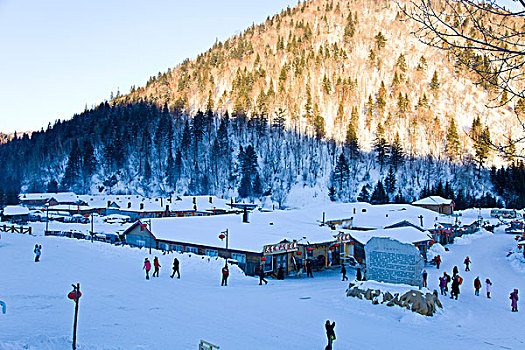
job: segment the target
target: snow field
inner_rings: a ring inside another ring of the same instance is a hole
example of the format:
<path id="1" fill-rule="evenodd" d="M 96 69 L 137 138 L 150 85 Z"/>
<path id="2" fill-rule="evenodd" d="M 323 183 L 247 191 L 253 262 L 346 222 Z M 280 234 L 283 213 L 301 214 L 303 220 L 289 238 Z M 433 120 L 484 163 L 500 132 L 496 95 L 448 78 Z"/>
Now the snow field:
<path id="1" fill-rule="evenodd" d="M 453 266 L 457 265 L 464 280 L 458 302 L 441 296 L 444 309 L 430 319 L 398 307 L 388 307 L 344 296 L 347 282 L 341 282 L 339 271 L 329 271 L 308 279 L 269 280 L 269 285 L 258 286 L 258 279 L 244 276 L 240 270 L 232 267 L 228 287 L 220 287 L 220 270 L 224 260 L 184 254 L 162 254 L 153 250 L 150 256 L 147 250 L 65 238 L 3 234 L 0 240 L 0 265 L 2 269 L 0 300 L 7 302 L 7 313 L 0 316 L 0 350 L 37 349 L 70 349 L 74 304 L 66 296 L 71 289 L 71 283 L 80 282 L 83 295 L 80 301 L 78 337 L 79 349 L 197 349 L 199 341 L 203 339 L 227 349 L 323 349 L 326 343 L 324 323 L 328 319 L 336 321 L 336 339 L 333 349 L 466 349 L 525 348 L 525 336 L 522 331 L 525 310 L 511 314 L 508 296 L 514 287 L 525 293 L 524 272 L 514 268 L 506 255 L 515 246 L 514 235 L 481 233 L 464 240 L 462 245 L 448 245 L 450 251 L 442 255 L 443 262 L 440 270 L 427 266 L 430 290 L 438 289 L 437 280 L 445 269 L 450 274 Z M 160 258 L 161 268 L 160 277 L 146 281 L 142 265 L 146 255 L 151 261 L 156 254 Z M 172 261 L 176 255 L 181 263 L 181 279 L 170 279 Z M 38 243 L 43 245 L 41 263 L 34 263 L 33 246 Z M 492 300 L 485 297 L 485 280 L 488 276 L 493 281 Z M 480 276 L 483 286 L 479 297 L 474 296 L 473 279 Z M 470 272 L 464 272 L 463 259 L 468 255 L 472 261 Z M 356 271 L 349 269 L 350 280 Z"/>

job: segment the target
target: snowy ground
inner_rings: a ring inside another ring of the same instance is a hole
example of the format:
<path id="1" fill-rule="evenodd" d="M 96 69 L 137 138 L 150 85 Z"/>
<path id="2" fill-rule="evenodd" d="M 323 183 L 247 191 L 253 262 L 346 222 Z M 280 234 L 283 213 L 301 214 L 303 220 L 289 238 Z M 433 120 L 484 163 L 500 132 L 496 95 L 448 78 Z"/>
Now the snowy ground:
<path id="1" fill-rule="evenodd" d="M 70 349 L 73 314 L 73 302 L 66 297 L 72 283 L 80 282 L 83 293 L 80 304 L 78 339 L 81 349 L 197 349 L 201 338 L 227 349 L 324 349 L 326 341 L 324 323 L 327 318 L 336 322 L 336 349 L 525 349 L 525 309 L 520 307 L 520 313 L 510 313 L 509 293 L 516 287 L 525 299 L 525 269 L 520 269 L 519 260 L 505 257 L 515 245 L 514 236 L 498 232 L 494 235 L 483 233 L 449 246 L 450 251 L 442 255 L 442 268 L 428 267 L 430 289 L 437 289 L 438 276 L 445 268 L 449 273 L 456 264 L 465 278 L 458 301 L 442 298 L 444 309 L 434 317 L 428 318 L 397 307 L 390 308 L 345 296 L 346 282 L 341 282 L 339 273 L 327 272 L 312 279 L 270 280 L 268 285 L 259 286 L 257 279 L 243 276 L 239 271 L 233 271 L 228 287 L 220 287 L 220 268 L 223 261 L 180 254 L 182 279 L 169 279 L 169 272 L 174 255 L 158 255 L 162 265 L 160 278 L 146 281 L 142 269 L 142 263 L 148 252 L 144 250 L 65 238 L 4 234 L 0 240 L 0 300 L 7 302 L 7 314 L 0 314 L 0 350 L 27 349 Z M 472 281 L 478 275 L 483 283 L 488 276 L 493 282 L 493 299 L 474 295 Z M 34 264 L 32 251 L 35 243 L 43 245 L 42 261 Z M 464 272 L 462 262 L 467 254 L 472 261 L 471 272 Z"/>

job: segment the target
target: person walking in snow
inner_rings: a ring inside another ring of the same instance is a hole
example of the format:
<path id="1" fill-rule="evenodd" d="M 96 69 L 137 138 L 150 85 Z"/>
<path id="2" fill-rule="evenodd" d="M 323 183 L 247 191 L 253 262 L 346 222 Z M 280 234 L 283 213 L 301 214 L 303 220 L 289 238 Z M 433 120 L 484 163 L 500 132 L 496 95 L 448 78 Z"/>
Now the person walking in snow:
<path id="1" fill-rule="evenodd" d="M 471 262 L 468 256 L 467 256 L 464 261 L 465 267 L 465 271 L 470 271 L 470 264 Z"/>
<path id="2" fill-rule="evenodd" d="M 423 287 L 427 287 L 427 280 L 428 274 L 426 270 L 423 270 L 422 275 L 423 283 Z"/>
<path id="3" fill-rule="evenodd" d="M 435 259 L 436 265 L 438 270 L 440 268 L 441 260 L 441 259 L 440 255 L 437 255 Z"/>
<path id="4" fill-rule="evenodd" d="M 509 299 L 511 299 L 511 304 L 512 312 L 518 312 L 517 301 L 518 303 L 518 289 L 514 289 L 514 290 L 510 295 Z"/>
<path id="5" fill-rule="evenodd" d="M 259 268 L 258 275 L 259 273 L 259 285 L 262 285 L 262 282 L 266 283 L 264 284 L 268 284 L 268 283 L 265 279 L 265 274 L 263 266 L 261 265 Z"/>
<path id="6" fill-rule="evenodd" d="M 342 282 L 343 281 L 348 280 L 347 276 L 346 275 L 347 272 L 345 267 L 344 264 L 341 264 Z"/>
<path id="7" fill-rule="evenodd" d="M 475 295 L 478 296 L 479 296 L 479 291 L 482 286 L 478 275 L 474 281 Z"/>
<path id="8" fill-rule="evenodd" d="M 227 264 L 225 264 L 225 265 L 222 269 L 222 277 L 221 286 L 227 286 L 227 281 L 229 274 L 229 270 Z"/>
<path id="9" fill-rule="evenodd" d="M 451 299 L 454 298 L 457 300 L 460 293 L 460 289 L 459 287 L 462 281 L 462 279 L 458 274 L 452 278 L 451 293 Z"/>
<path id="10" fill-rule="evenodd" d="M 335 321 L 331 323 L 330 322 L 328 319 L 325 324 L 326 336 L 327 334 L 328 342 L 327 347 L 324 349 L 331 350 L 332 350 L 332 345 L 334 340 L 336 339 L 335 332 L 334 327 L 335 329 Z"/>
<path id="11" fill-rule="evenodd" d="M 356 279 L 357 281 L 361 281 L 362 280 L 362 276 L 360 267 L 358 267 L 357 270 L 356 275 Z"/>
<path id="12" fill-rule="evenodd" d="M 488 277 L 485 282 L 486 284 L 486 290 L 487 298 L 491 298 L 490 296 L 492 285 L 492 283 Z"/>
<path id="13" fill-rule="evenodd" d="M 176 258 L 174 258 L 173 265 L 172 270 L 173 268 L 173 271 L 170 277 L 173 278 L 176 272 L 177 274 L 177 278 L 180 279 L 179 262 L 180 261 Z"/>
<path id="14" fill-rule="evenodd" d="M 149 280 L 149 272 L 151 269 L 151 264 L 148 258 L 145 258 L 143 269 L 144 270 L 146 271 L 146 279 Z"/>
<path id="15" fill-rule="evenodd" d="M 154 272 L 152 276 L 153 277 L 159 277 L 159 273 L 160 271 L 159 269 L 161 266 L 159 262 L 157 257 L 154 257 Z"/>
<path id="16" fill-rule="evenodd" d="M 39 261 L 41 254 L 42 246 L 37 244 L 37 246 L 36 244 L 34 249 L 35 257 L 35 262 L 39 262 Z"/>
<path id="17" fill-rule="evenodd" d="M 456 276 L 458 273 L 458 268 L 459 267 L 455 266 L 454 265 L 452 278 Z"/>

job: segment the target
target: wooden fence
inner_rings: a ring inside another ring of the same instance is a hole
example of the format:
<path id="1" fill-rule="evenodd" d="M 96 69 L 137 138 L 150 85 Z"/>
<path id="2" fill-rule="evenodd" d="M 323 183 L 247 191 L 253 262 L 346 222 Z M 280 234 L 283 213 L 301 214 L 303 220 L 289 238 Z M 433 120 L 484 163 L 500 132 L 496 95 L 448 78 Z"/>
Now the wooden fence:
<path id="1" fill-rule="evenodd" d="M 16 233 L 25 234 L 31 234 L 32 232 L 32 228 L 30 227 L 19 226 L 13 225 L 9 226 L 5 224 L 4 225 L 0 225 L 0 232 Z"/>

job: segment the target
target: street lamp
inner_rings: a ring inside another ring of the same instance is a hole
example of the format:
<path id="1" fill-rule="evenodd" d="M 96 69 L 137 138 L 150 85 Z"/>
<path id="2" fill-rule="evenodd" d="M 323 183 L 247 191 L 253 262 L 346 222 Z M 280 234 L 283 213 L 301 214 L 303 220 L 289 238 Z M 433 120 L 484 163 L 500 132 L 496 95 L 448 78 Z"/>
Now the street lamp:
<path id="1" fill-rule="evenodd" d="M 221 231 L 219 236 L 217 237 L 222 240 L 226 239 L 226 255 L 228 252 L 228 245 L 229 231 L 227 228 L 225 231 Z M 226 260 L 227 262 L 227 257 Z"/>

